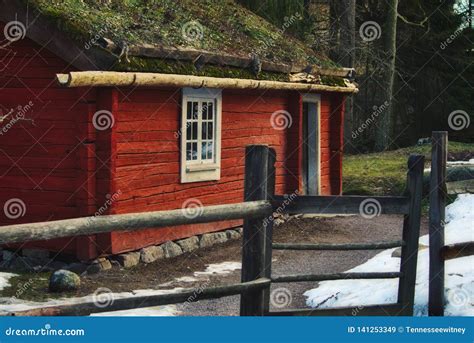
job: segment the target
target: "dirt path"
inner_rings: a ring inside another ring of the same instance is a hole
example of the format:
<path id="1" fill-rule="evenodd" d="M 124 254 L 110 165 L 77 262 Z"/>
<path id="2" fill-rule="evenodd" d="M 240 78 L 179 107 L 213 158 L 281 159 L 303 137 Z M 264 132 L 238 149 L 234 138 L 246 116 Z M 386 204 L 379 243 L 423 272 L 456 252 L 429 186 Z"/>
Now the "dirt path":
<path id="1" fill-rule="evenodd" d="M 241 244 L 239 240 L 177 257 L 173 259 L 163 260 L 147 265 L 143 265 L 131 270 L 113 269 L 104 273 L 85 277 L 79 295 L 91 294 L 99 287 L 106 287 L 115 292 L 142 289 L 171 289 L 179 287 L 192 288 L 201 288 L 240 281 L 240 269 L 226 274 L 206 275 L 195 276 L 195 272 L 204 271 L 207 265 L 229 261 L 240 262 L 241 256 Z M 353 217 L 309 218 L 294 219 L 277 227 L 274 233 L 274 242 L 296 242 L 329 243 L 385 241 L 400 239 L 402 226 L 402 216 L 383 216 L 372 219 Z M 273 275 L 304 273 L 328 273 L 341 272 L 361 264 L 379 251 L 357 251 L 345 252 L 323 251 L 273 251 Z M 208 300 L 190 304 L 176 305 L 180 315 L 192 316 L 211 315 L 237 315 L 239 307 L 239 296 Z M 304 294 L 306 290 L 317 287 L 317 282 L 272 285 L 272 290 L 283 287 L 285 294 L 289 294 L 291 298 L 288 308 L 306 308 Z M 427 232 L 426 218 L 423 218 L 421 235 Z"/>

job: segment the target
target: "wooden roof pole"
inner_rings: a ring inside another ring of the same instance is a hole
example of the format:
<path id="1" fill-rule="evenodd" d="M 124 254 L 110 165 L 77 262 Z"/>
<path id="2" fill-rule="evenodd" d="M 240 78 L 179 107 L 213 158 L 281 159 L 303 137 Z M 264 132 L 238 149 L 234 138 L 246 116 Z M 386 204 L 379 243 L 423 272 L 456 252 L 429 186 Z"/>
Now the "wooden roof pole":
<path id="1" fill-rule="evenodd" d="M 236 89 L 255 89 L 278 90 L 293 90 L 305 92 L 313 92 L 322 91 L 346 93 L 357 93 L 358 89 L 355 85 L 351 87 L 329 86 L 317 84 L 246 79 L 224 78 L 184 75 L 152 73 L 124 72 L 102 71 L 84 71 L 80 72 L 71 72 L 68 74 L 57 74 L 56 77 L 59 85 L 70 88 L 75 87 L 123 87 L 134 86 L 155 87 L 159 86 L 176 87 L 180 87 Z"/>

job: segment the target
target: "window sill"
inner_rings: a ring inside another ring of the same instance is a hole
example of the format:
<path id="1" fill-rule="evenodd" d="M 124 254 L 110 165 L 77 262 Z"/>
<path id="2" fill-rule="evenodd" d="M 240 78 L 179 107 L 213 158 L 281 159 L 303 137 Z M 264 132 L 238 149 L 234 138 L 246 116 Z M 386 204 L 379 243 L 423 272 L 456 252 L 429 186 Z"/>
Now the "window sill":
<path id="1" fill-rule="evenodd" d="M 186 172 L 193 172 L 210 171 L 214 171 L 220 168 L 219 167 L 217 164 L 201 164 L 199 165 L 190 165 L 186 167 Z"/>

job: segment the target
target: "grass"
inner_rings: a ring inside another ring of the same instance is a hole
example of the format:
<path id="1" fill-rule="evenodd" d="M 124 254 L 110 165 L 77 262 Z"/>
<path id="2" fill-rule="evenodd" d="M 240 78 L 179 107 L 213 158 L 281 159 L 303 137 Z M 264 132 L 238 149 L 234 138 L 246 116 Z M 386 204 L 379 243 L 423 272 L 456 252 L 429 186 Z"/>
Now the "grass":
<path id="1" fill-rule="evenodd" d="M 396 150 L 377 153 L 358 155 L 348 155 L 344 157 L 343 166 L 343 190 L 344 194 L 373 195 L 399 195 L 404 192 L 406 184 L 407 160 L 411 153 L 420 154 L 425 155 L 425 167 L 428 167 L 431 159 L 431 145 L 426 145 L 404 148 Z M 448 149 L 449 154 L 456 154 L 464 152 L 474 152 L 474 144 L 453 142 L 449 142 Z"/>

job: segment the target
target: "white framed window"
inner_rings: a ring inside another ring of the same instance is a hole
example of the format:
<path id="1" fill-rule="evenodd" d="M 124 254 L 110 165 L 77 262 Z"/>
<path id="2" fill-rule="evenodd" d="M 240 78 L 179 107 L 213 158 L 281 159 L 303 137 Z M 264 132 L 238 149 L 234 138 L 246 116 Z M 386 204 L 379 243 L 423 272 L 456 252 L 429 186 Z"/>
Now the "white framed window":
<path id="1" fill-rule="evenodd" d="M 210 89 L 202 88 L 198 89 L 188 88 L 183 88 L 182 95 L 181 143 L 181 183 L 217 180 L 220 180 L 221 131 L 221 120 L 222 94 L 221 90 Z"/>

